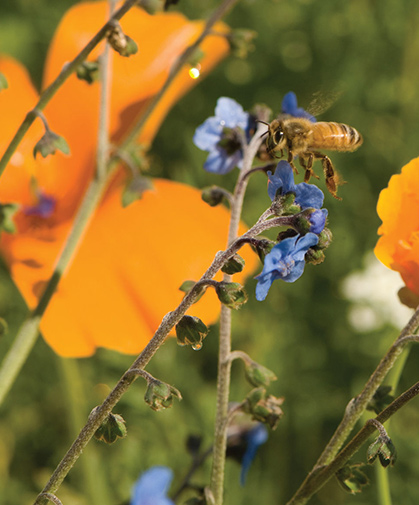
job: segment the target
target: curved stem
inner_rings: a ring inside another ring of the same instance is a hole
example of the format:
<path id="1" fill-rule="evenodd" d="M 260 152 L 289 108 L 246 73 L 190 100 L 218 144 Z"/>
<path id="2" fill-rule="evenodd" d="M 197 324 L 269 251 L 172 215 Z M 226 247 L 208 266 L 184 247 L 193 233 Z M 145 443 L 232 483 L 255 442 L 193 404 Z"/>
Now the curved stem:
<path id="1" fill-rule="evenodd" d="M 110 25 L 114 22 L 121 19 L 139 0 L 127 0 L 121 7 L 101 29 L 97 33 L 72 61 L 65 65 L 56 79 L 45 89 L 33 110 L 28 113 L 16 133 L 0 160 L 0 176 L 2 175 L 13 154 L 31 125 L 34 121 L 40 111 L 42 111 L 67 79 L 87 57 L 90 53 L 105 37 Z"/>

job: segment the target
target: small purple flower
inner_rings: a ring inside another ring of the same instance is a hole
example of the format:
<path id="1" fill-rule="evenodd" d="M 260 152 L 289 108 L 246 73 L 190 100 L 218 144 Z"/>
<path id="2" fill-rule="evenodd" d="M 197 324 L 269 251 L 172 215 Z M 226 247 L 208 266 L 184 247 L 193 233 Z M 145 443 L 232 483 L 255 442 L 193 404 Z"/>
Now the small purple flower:
<path id="1" fill-rule="evenodd" d="M 142 474 L 136 482 L 133 489 L 130 505 L 174 505 L 174 502 L 166 496 L 172 480 L 173 478 L 173 473 L 170 468 L 162 466 L 154 466 Z"/>
<path id="2" fill-rule="evenodd" d="M 242 467 L 240 477 L 240 482 L 242 486 L 244 486 L 247 474 L 254 459 L 256 455 L 258 448 L 267 441 L 268 437 L 268 431 L 264 424 L 260 423 L 259 424 L 246 433 L 246 439 L 247 447 L 242 459 Z"/>
<path id="3" fill-rule="evenodd" d="M 295 199 L 295 203 L 299 205 L 302 209 L 311 208 L 320 209 L 323 203 L 324 196 L 321 190 L 315 185 L 304 183 L 295 184 L 293 170 L 291 166 L 287 161 L 281 160 L 277 166 L 274 175 L 270 172 L 268 172 L 268 194 L 273 202 L 278 191 L 280 195 L 285 195 L 289 193 L 293 193 L 296 195 Z"/>
<path id="4" fill-rule="evenodd" d="M 37 205 L 25 207 L 23 210 L 24 213 L 29 216 L 37 216 L 42 218 L 46 218 L 50 217 L 53 213 L 55 209 L 56 205 L 56 200 L 52 197 L 45 194 L 39 191 L 38 197 L 38 201 Z"/>
<path id="5" fill-rule="evenodd" d="M 250 117 L 248 113 L 244 112 L 243 107 L 232 99 L 226 97 L 222 97 L 218 99 L 214 117 L 210 117 L 201 125 L 196 130 L 194 136 L 193 141 L 198 148 L 210 152 L 204 165 L 204 169 L 209 172 L 221 174 L 225 174 L 231 171 L 236 165 L 241 169 L 243 154 L 240 142 L 233 129 L 240 128 L 248 135 L 250 128 Z"/>
<path id="6" fill-rule="evenodd" d="M 326 222 L 326 220 L 328 213 L 327 209 L 323 209 L 319 210 L 315 210 L 311 213 L 309 217 L 309 221 L 311 225 L 309 231 L 313 233 L 318 234 L 324 229 Z"/>
<path id="7" fill-rule="evenodd" d="M 288 92 L 283 98 L 281 107 L 282 109 L 282 113 L 290 115 L 294 117 L 299 117 L 307 119 L 313 122 L 316 122 L 316 118 L 302 108 L 298 107 L 297 98 L 294 92 Z"/>
<path id="8" fill-rule="evenodd" d="M 285 239 L 273 247 L 269 254 L 266 255 L 262 272 L 255 278 L 259 281 L 256 287 L 256 299 L 261 302 L 265 299 L 274 280 L 281 279 L 286 282 L 294 282 L 301 276 L 304 270 L 305 262 L 304 258 L 309 248 L 317 244 L 319 239 L 317 235 L 313 233 L 308 233 L 303 236 L 297 235 L 293 237 Z"/>

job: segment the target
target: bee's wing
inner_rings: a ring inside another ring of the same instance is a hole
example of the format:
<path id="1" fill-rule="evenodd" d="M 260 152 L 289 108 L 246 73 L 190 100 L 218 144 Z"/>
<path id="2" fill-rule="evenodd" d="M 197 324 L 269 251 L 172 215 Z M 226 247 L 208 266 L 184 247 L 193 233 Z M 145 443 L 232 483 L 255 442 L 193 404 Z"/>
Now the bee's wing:
<path id="1" fill-rule="evenodd" d="M 306 111 L 316 117 L 321 114 L 328 110 L 338 99 L 343 92 L 340 90 L 328 91 L 326 92 L 321 90 L 313 94 L 313 97 L 310 103 L 306 109 Z"/>

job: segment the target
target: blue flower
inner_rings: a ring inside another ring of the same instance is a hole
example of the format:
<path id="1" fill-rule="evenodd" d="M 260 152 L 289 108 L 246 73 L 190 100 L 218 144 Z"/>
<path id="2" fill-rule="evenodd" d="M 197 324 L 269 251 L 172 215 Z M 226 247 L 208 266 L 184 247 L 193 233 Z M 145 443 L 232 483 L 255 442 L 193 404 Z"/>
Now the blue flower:
<path id="1" fill-rule="evenodd" d="M 328 213 L 327 209 L 323 209 L 319 210 L 315 210 L 310 214 L 309 218 L 308 218 L 311 225 L 309 231 L 313 233 L 318 234 L 324 229 L 326 222 L 326 220 Z"/>
<path id="2" fill-rule="evenodd" d="M 295 203 L 300 205 L 301 209 L 311 208 L 320 209 L 324 200 L 324 196 L 321 190 L 315 185 L 304 183 L 295 184 L 293 170 L 290 164 L 283 160 L 278 163 L 274 175 L 268 171 L 268 194 L 273 202 L 278 192 L 281 196 L 290 193 L 296 194 Z"/>
<path id="3" fill-rule="evenodd" d="M 260 423 L 259 424 L 246 433 L 246 439 L 247 447 L 242 459 L 242 467 L 240 477 L 240 482 L 242 486 L 245 484 L 246 477 L 250 467 L 256 455 L 259 446 L 263 444 L 267 441 L 268 437 L 268 431 L 264 424 Z"/>
<path id="4" fill-rule="evenodd" d="M 196 129 L 193 140 L 196 146 L 201 149 L 209 152 L 209 155 L 204 165 L 204 169 L 209 172 L 221 174 L 225 174 L 231 171 L 236 165 L 241 169 L 243 154 L 239 140 L 232 129 L 239 127 L 248 135 L 250 127 L 250 118 L 249 114 L 245 112 L 240 104 L 229 98 L 223 97 L 218 99 L 214 117 L 210 117 L 201 125 Z"/>
<path id="5" fill-rule="evenodd" d="M 133 490 L 130 505 L 174 505 L 174 502 L 166 496 L 168 490 L 173 477 L 173 473 L 171 469 L 163 466 L 154 466 L 142 474 L 135 484 Z"/>
<path id="6" fill-rule="evenodd" d="M 310 114 L 302 108 L 298 107 L 297 98 L 294 92 L 288 92 L 284 97 L 282 103 L 282 113 L 290 115 L 294 117 L 299 117 L 307 119 L 313 122 L 317 122 L 316 121 L 315 117 Z"/>
<path id="7" fill-rule="evenodd" d="M 274 280 L 281 279 L 286 282 L 293 282 L 301 276 L 304 270 L 305 262 L 304 258 L 309 248 L 317 244 L 319 239 L 317 235 L 313 233 L 308 233 L 303 236 L 297 235 L 293 237 L 285 239 L 273 247 L 269 254 L 266 255 L 263 269 L 260 275 L 255 278 L 259 280 L 256 289 L 256 299 L 261 302 L 265 299 Z"/>

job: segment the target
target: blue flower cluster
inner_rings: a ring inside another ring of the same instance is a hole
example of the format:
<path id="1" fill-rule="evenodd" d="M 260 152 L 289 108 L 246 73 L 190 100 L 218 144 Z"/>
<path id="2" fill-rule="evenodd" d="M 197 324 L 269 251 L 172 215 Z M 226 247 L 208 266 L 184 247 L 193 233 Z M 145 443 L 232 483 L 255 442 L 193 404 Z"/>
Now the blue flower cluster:
<path id="1" fill-rule="evenodd" d="M 196 146 L 202 150 L 210 152 L 204 166 L 205 170 L 212 173 L 225 174 L 237 167 L 241 168 L 243 157 L 243 150 L 236 129 L 241 128 L 248 139 L 253 125 L 253 120 L 249 114 L 243 110 L 242 106 L 232 99 L 226 97 L 222 97 L 218 99 L 215 111 L 215 116 L 209 118 L 201 125 L 196 129 L 193 140 Z"/>
<path id="2" fill-rule="evenodd" d="M 313 209 L 308 218 L 310 225 L 309 232 L 304 235 L 299 234 L 285 239 L 275 245 L 265 258 L 263 269 L 260 275 L 255 278 L 259 280 L 256 289 L 256 297 L 260 302 L 265 299 L 274 280 L 281 279 L 286 282 L 295 282 L 303 273 L 305 265 L 305 256 L 310 248 L 318 244 L 318 236 L 324 228 L 327 216 L 327 209 L 321 209 L 324 199 L 322 191 L 314 185 L 303 183 L 295 184 L 293 170 L 290 164 L 285 161 L 279 161 L 275 173 L 268 172 L 268 194 L 273 202 L 277 196 L 284 196 L 291 193 L 295 195 L 294 203 L 302 209 Z"/>

